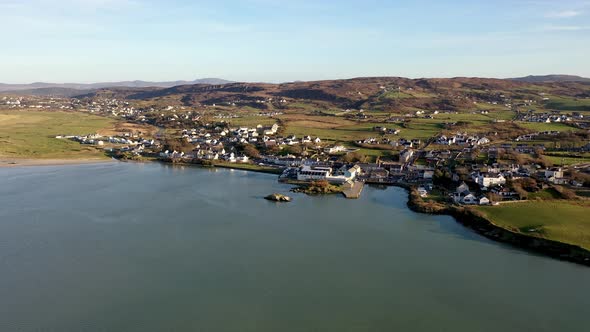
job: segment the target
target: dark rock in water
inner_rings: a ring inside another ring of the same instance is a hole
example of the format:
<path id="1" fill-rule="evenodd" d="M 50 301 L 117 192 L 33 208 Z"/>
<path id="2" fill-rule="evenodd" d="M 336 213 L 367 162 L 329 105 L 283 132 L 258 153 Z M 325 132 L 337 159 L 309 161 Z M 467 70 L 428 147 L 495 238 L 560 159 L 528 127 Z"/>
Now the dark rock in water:
<path id="1" fill-rule="evenodd" d="M 265 199 L 272 201 L 279 202 L 290 202 L 291 200 L 291 198 L 287 196 L 275 193 L 265 197 Z"/>

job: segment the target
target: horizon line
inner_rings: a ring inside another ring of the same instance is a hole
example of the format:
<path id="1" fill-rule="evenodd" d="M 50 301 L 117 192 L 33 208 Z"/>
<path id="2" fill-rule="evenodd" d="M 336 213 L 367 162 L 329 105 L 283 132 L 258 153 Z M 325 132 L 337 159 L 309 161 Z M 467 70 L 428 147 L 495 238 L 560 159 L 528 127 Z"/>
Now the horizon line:
<path id="1" fill-rule="evenodd" d="M 587 78 L 583 76 L 575 74 L 530 74 L 523 76 L 502 77 L 480 76 L 433 76 L 411 77 L 390 75 L 378 76 L 360 76 L 341 78 L 312 79 L 308 80 L 296 80 L 274 81 L 258 81 L 236 80 L 229 79 L 218 77 L 207 77 L 192 79 L 160 80 L 149 80 L 139 79 L 117 80 L 93 81 L 64 82 L 48 81 L 37 81 L 26 83 L 14 83 L 0 82 L 1 85 L 22 85 L 45 84 L 54 84 L 59 85 L 76 84 L 83 85 L 102 84 L 130 82 L 157 83 L 162 83 L 185 82 L 189 83 L 200 80 L 223 80 L 229 83 L 280 84 L 298 82 L 315 82 L 326 81 L 347 80 L 369 78 L 400 78 L 416 80 L 423 79 L 446 79 L 469 78 L 492 79 L 507 80 L 519 78 L 532 77 L 563 76 L 570 76 L 572 77 Z"/>

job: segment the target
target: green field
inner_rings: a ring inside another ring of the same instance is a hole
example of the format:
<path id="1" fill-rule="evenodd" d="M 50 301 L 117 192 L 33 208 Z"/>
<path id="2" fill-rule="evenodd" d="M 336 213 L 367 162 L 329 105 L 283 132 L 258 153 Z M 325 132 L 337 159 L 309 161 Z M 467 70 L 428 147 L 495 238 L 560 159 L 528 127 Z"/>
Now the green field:
<path id="1" fill-rule="evenodd" d="M 394 91 L 388 91 L 390 92 L 386 92 L 381 95 L 381 98 L 386 99 L 390 99 L 395 100 L 399 99 L 416 98 L 413 94 L 406 93 L 402 92 Z"/>
<path id="2" fill-rule="evenodd" d="M 55 135 L 78 135 L 94 133 L 102 129 L 112 128 L 114 121 L 110 119 L 82 113 L 62 112 L 22 111 L 0 111 L 0 158 L 32 158 L 55 159 L 73 159 L 106 158 L 102 152 L 90 146 L 85 146 L 73 141 L 64 139 L 56 139 Z"/>
<path id="3" fill-rule="evenodd" d="M 590 218 L 587 217 L 590 212 L 590 206 L 561 200 L 559 201 L 546 201 L 505 204 L 498 206 L 477 207 L 476 209 L 482 212 L 494 223 L 499 226 L 533 236 L 541 237 L 575 245 L 590 249 Z"/>
<path id="4" fill-rule="evenodd" d="M 277 120 L 269 117 L 257 116 L 245 116 L 239 118 L 223 119 L 226 121 L 232 126 L 241 126 L 253 128 L 259 125 L 265 126 L 269 126 L 277 123 Z"/>
<path id="5" fill-rule="evenodd" d="M 563 123 L 555 123 L 533 122 L 519 122 L 518 124 L 522 127 L 540 132 L 545 131 L 556 131 L 565 132 L 574 131 L 578 131 L 579 129 L 570 126 Z"/>
<path id="6" fill-rule="evenodd" d="M 561 97 L 550 97 L 552 98 L 545 103 L 545 107 L 549 109 L 561 110 L 572 111 L 590 111 L 590 99 L 580 99 Z"/>
<path id="7" fill-rule="evenodd" d="M 584 163 L 590 163 L 590 157 L 585 157 L 575 158 L 571 157 L 549 156 L 545 156 L 545 158 L 552 162 L 555 165 L 560 165 L 567 166 Z"/>
<path id="8" fill-rule="evenodd" d="M 231 169 L 244 170 L 259 172 L 263 173 L 278 174 L 282 174 L 282 169 L 273 167 L 256 165 L 257 164 L 252 164 L 230 163 L 220 162 L 215 164 L 216 167 L 227 168 Z"/>

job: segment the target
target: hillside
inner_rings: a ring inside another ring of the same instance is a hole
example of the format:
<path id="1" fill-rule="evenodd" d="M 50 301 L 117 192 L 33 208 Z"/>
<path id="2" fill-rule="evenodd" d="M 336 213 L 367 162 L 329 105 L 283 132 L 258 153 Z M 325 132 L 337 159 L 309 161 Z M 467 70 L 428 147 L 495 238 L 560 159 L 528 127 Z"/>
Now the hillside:
<path id="1" fill-rule="evenodd" d="M 511 80 L 523 82 L 534 83 L 560 82 L 590 82 L 590 78 L 583 77 L 571 75 L 553 75 L 535 76 L 531 75 L 524 77 L 516 78 L 512 78 Z"/>
<path id="2" fill-rule="evenodd" d="M 586 109 L 586 99 L 590 97 L 590 85 L 582 82 L 560 82 L 532 83 L 510 80 L 476 78 L 412 79 L 397 77 L 373 77 L 338 80 L 285 83 L 281 84 L 253 83 L 232 83 L 220 85 L 197 84 L 193 85 L 184 85 L 167 88 L 116 88 L 102 89 L 78 96 L 82 98 L 111 98 L 143 101 L 157 105 L 161 104 L 192 107 L 212 105 L 251 107 L 259 109 L 291 108 L 316 109 L 365 109 L 377 111 L 396 111 L 437 110 L 458 111 L 474 108 L 477 101 L 501 106 L 513 99 L 517 101 L 539 99 L 541 95 L 559 96 L 564 105 L 582 103 L 581 111 Z"/>

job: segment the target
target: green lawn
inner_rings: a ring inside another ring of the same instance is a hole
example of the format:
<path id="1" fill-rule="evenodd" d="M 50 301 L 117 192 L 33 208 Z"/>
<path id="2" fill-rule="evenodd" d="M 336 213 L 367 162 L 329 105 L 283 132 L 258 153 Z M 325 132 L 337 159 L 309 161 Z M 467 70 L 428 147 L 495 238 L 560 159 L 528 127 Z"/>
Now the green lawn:
<path id="1" fill-rule="evenodd" d="M 590 206 L 576 203 L 559 200 L 560 201 L 547 201 L 515 203 L 496 206 L 477 207 L 477 209 L 485 214 L 491 221 L 500 226 L 526 234 L 550 239 L 580 246 L 590 250 L 590 218 L 587 217 L 590 212 Z"/>
<path id="2" fill-rule="evenodd" d="M 60 159 L 105 158 L 104 153 L 90 146 L 85 146 L 73 141 L 64 139 L 56 139 L 55 135 L 78 135 L 94 133 L 102 129 L 112 128 L 114 121 L 110 119 L 82 113 L 66 112 L 22 111 L 0 111 L 0 158 L 29 158 Z"/>

